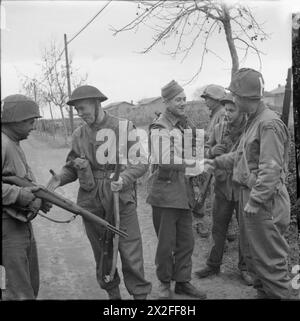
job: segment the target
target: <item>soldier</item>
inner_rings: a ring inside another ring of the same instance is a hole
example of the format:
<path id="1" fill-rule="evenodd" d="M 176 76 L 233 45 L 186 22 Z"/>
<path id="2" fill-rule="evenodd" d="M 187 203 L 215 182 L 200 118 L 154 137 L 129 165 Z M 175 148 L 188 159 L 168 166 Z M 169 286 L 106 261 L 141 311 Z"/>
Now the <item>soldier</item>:
<path id="1" fill-rule="evenodd" d="M 223 105 L 220 100 L 224 98 L 226 94 L 225 89 L 221 86 L 213 84 L 211 84 L 206 87 L 201 97 L 205 99 L 205 103 L 211 113 L 210 116 L 210 121 L 205 133 L 205 141 L 207 141 L 211 135 L 212 132 L 217 124 L 224 120 L 225 116 L 225 110 Z"/>
<path id="2" fill-rule="evenodd" d="M 210 112 L 210 120 L 205 132 L 205 142 L 207 142 L 217 124 L 224 120 L 225 116 L 225 110 L 223 105 L 221 101 L 226 95 L 225 89 L 221 86 L 213 84 L 209 84 L 205 89 L 201 97 L 205 99 L 205 103 L 208 108 Z M 209 220 L 208 216 L 204 216 L 205 214 L 210 215 L 210 213 L 204 213 L 208 203 L 205 202 L 203 207 L 200 209 L 198 209 L 198 216 L 201 218 L 197 224 L 199 233 L 201 237 L 206 238 L 209 236 Z M 211 184 L 208 187 L 209 192 L 207 193 L 210 194 L 211 192 Z"/>
<path id="3" fill-rule="evenodd" d="M 158 239 L 155 261 L 156 267 L 156 273 L 160 282 L 159 289 L 159 299 L 166 299 L 170 297 L 170 286 L 172 280 L 176 281 L 175 288 L 175 293 L 183 294 L 202 299 L 206 299 L 206 294 L 198 290 L 190 283 L 192 267 L 192 256 L 194 245 L 191 210 L 195 202 L 190 178 L 185 175 L 187 172 L 187 164 L 175 161 L 183 158 L 174 142 L 169 155 L 171 131 L 175 129 L 179 136 L 179 140 L 183 140 L 183 132 L 184 128 L 189 128 L 185 116 L 186 96 L 183 89 L 178 83 L 173 80 L 161 89 L 161 94 L 167 109 L 149 126 L 149 134 L 151 141 L 151 174 L 149 178 L 149 193 L 146 201 L 152 206 L 152 214 L 154 226 Z M 159 143 L 160 138 L 167 143 L 162 149 L 160 155 L 155 154 L 157 147 L 155 142 Z M 168 158 L 168 154 L 170 157 L 170 161 L 163 161 Z"/>
<path id="4" fill-rule="evenodd" d="M 238 221 L 238 193 L 237 188 L 232 181 L 232 171 L 227 171 L 219 169 L 215 171 L 214 175 L 215 179 L 214 190 L 215 195 L 213 203 L 212 228 L 212 236 L 214 243 L 207 261 L 207 267 L 194 273 L 200 278 L 203 278 L 220 273 L 220 266 L 222 262 L 224 248 L 228 227 L 234 211 L 235 211 Z M 226 119 L 217 124 L 212 132 L 210 137 L 207 142 L 205 148 L 205 156 L 212 159 L 223 154 L 234 150 L 237 146 L 241 135 L 246 124 L 246 115 L 234 104 L 232 94 L 227 94 L 221 101 L 226 110 Z M 239 261 L 238 266 L 242 277 L 247 285 L 252 285 L 252 280 L 247 270 L 241 251 L 239 249 Z"/>
<path id="5" fill-rule="evenodd" d="M 113 201 L 112 190 L 119 191 L 120 213 L 120 228 L 125 229 L 128 234 L 128 238 L 119 238 L 119 248 L 125 285 L 129 293 L 136 299 L 145 299 L 151 290 L 151 283 L 145 280 L 144 274 L 142 242 L 136 209 L 136 194 L 135 185 L 136 179 L 140 177 L 146 172 L 148 167 L 147 163 L 135 165 L 122 165 L 119 180 L 113 183 L 110 179 L 115 170 L 115 163 L 109 160 L 104 164 L 99 161 L 98 153 L 106 143 L 112 144 L 103 149 L 118 151 L 119 137 L 123 135 L 121 132 L 120 121 L 124 121 L 105 112 L 101 107 L 101 102 L 108 99 L 97 88 L 85 85 L 74 90 L 67 104 L 75 106 L 79 116 L 84 120 L 85 124 L 75 130 L 72 136 L 72 147 L 67 157 L 67 162 L 59 174 L 55 174 L 48 183 L 48 188 L 54 189 L 74 181 L 79 178 L 80 188 L 78 193 L 77 204 L 112 223 Z M 112 233 L 84 219 L 85 229 L 93 250 L 96 263 L 97 280 L 101 288 L 106 290 L 110 299 L 121 299 L 119 287 L 120 279 L 117 268 L 112 280 L 107 278 L 111 270 L 112 260 Z M 116 141 L 108 139 L 105 143 L 97 137 L 102 131 L 114 134 Z M 133 128 L 133 124 L 125 120 L 128 124 L 128 132 Z M 128 144 L 128 149 L 133 144 L 125 136 L 125 140 Z M 111 145 L 116 142 L 116 146 Z M 121 155 L 117 154 L 117 158 Z"/>
<path id="6" fill-rule="evenodd" d="M 216 158 L 212 161 L 207 161 L 217 168 L 233 169 L 233 180 L 239 184 L 239 215 L 241 246 L 249 272 L 253 275 L 254 287 L 258 290 L 258 298 L 289 298 L 291 293 L 289 285 L 290 281 L 288 274 L 287 258 L 289 248 L 284 236 L 290 221 L 290 201 L 285 183 L 288 161 L 289 135 L 287 128 L 277 115 L 265 106 L 262 100 L 264 89 L 264 81 L 261 73 L 249 68 L 242 68 L 234 75 L 229 88 L 234 97 L 235 104 L 244 112 L 248 113 L 248 121 L 246 127 L 236 151 Z"/>
<path id="7" fill-rule="evenodd" d="M 48 212 L 52 208 L 50 204 L 35 197 L 34 191 L 38 190 L 38 187 L 20 187 L 3 183 L 2 184 L 2 263 L 5 269 L 7 282 L 6 289 L 2 291 L 3 300 L 13 300 L 36 299 L 39 289 L 39 272 L 37 248 L 32 227 L 31 221 L 37 214 L 40 209 L 44 212 Z M 28 179 L 30 181 L 35 181 L 34 176 L 28 164 L 24 153 L 20 145 L 20 141 L 25 140 L 34 127 L 35 118 L 40 118 L 39 107 L 34 101 L 23 95 L 18 94 L 8 96 L 3 100 L 2 121 L 2 132 L 1 136 L 2 144 L 2 176 L 17 176 Z"/>

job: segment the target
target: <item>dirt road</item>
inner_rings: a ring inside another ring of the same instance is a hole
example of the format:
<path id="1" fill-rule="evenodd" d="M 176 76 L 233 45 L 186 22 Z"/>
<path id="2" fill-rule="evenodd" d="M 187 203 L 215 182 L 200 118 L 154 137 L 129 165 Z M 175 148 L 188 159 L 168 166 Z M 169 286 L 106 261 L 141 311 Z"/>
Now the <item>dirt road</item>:
<path id="1" fill-rule="evenodd" d="M 33 223 L 38 246 L 41 284 L 38 299 L 56 299 L 60 300 L 77 299 L 107 299 L 106 293 L 97 284 L 95 272 L 95 264 L 91 248 L 86 235 L 80 217 L 68 224 L 59 224 L 51 222 L 41 217 L 37 217 Z M 246 299 L 255 297 L 254 289 L 243 284 L 239 276 L 237 265 L 237 242 L 228 243 L 220 276 L 199 280 L 193 276 L 192 283 L 197 287 L 207 292 L 208 299 Z M 32 133 L 27 141 L 21 142 L 28 160 L 40 184 L 45 184 L 50 177 L 49 170 L 51 168 L 58 172 L 65 160 L 68 150 L 67 148 L 57 148 L 44 139 L 39 139 Z M 154 259 L 157 240 L 154 231 L 151 218 L 151 207 L 145 203 L 146 193 L 144 184 L 138 186 L 138 212 L 143 241 L 144 258 L 146 279 L 151 281 L 153 286 L 149 299 L 158 299 L 158 284 L 155 273 Z M 211 239 L 202 239 L 195 233 L 195 248 L 193 258 L 193 271 L 205 266 L 205 262 L 211 243 Z M 75 201 L 78 187 L 77 182 L 58 189 L 64 196 Z M 51 211 L 51 217 L 58 219 L 65 219 L 70 218 L 72 214 L 55 207 Z M 121 291 L 123 299 L 131 299 L 122 281 L 121 286 Z M 188 297 L 180 296 L 173 293 L 173 299 L 188 299 Z"/>

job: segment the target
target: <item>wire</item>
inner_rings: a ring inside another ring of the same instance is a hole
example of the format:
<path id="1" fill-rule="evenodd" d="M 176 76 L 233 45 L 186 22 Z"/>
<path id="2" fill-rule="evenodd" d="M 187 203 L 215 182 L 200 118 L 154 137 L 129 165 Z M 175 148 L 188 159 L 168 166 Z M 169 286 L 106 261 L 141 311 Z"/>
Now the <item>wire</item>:
<path id="1" fill-rule="evenodd" d="M 71 43 L 76 37 L 90 25 L 103 10 L 113 1 L 111 0 L 105 5 L 105 6 L 101 8 L 97 14 L 90 20 L 88 22 L 84 27 L 80 29 L 80 31 L 75 34 L 68 42 L 67 40 L 67 44 Z M 39 84 L 43 84 L 43 83 L 47 78 L 48 76 L 51 72 L 57 63 L 61 58 L 61 57 L 65 51 L 65 48 L 64 48 L 55 61 L 52 67 L 48 70 L 46 75 L 44 79 L 42 81 L 38 81 Z"/>
<path id="2" fill-rule="evenodd" d="M 85 26 L 70 39 L 67 43 L 68 44 L 74 40 L 78 35 L 90 25 L 103 10 L 113 1 L 111 0 L 101 9 L 100 10 Z"/>

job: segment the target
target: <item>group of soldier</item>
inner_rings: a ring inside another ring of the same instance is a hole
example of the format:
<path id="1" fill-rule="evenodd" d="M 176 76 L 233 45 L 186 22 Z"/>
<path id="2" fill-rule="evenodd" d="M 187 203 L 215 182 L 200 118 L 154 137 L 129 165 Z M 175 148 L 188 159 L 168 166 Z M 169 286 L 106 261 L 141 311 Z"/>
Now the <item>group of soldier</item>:
<path id="1" fill-rule="evenodd" d="M 284 237 L 290 218 L 290 202 L 285 183 L 288 158 L 289 134 L 286 126 L 275 113 L 266 107 L 262 101 L 264 81 L 262 75 L 253 69 L 243 68 L 234 74 L 227 94 L 221 86 L 209 85 L 202 94 L 207 106 L 211 111 L 210 122 L 205 134 L 204 167 L 214 178 L 213 183 L 212 238 L 214 242 L 204 269 L 195 272 L 195 277 L 202 278 L 219 273 L 223 255 L 228 226 L 235 212 L 239 225 L 239 267 L 243 279 L 257 290 L 258 298 L 274 298 L 287 299 L 292 297 L 287 261 L 288 245 Z M 73 106 L 84 123 L 73 132 L 71 149 L 60 172 L 52 174 L 46 187 L 51 191 L 79 179 L 77 204 L 109 222 L 114 209 L 113 192 L 119 192 L 120 228 L 126 231 L 128 237 L 119 239 L 118 250 L 120 255 L 123 277 L 126 289 L 136 300 L 145 300 L 153 288 L 151 283 L 145 279 L 142 242 L 137 213 L 136 181 L 148 171 L 148 163 L 129 163 L 120 167 L 120 174 L 117 180 L 111 180 L 117 165 L 110 163 L 99 163 L 96 152 L 103 142 L 97 139 L 97 132 L 104 128 L 114 131 L 118 146 L 120 136 L 119 119 L 102 109 L 101 103 L 108 98 L 95 87 L 84 85 L 74 90 L 67 104 Z M 159 139 L 170 138 L 170 132 L 175 129 L 184 136 L 184 129 L 196 129 L 186 115 L 186 96 L 183 88 L 174 79 L 160 90 L 166 109 L 149 125 L 150 148 L 147 203 L 151 205 L 153 224 L 157 237 L 157 246 L 155 258 L 156 274 L 159 281 L 159 299 L 171 298 L 171 283 L 175 280 L 175 293 L 201 299 L 206 299 L 206 293 L 191 284 L 194 243 L 192 223 L 192 211 L 195 206 L 195 198 L 192 180 L 202 173 L 203 168 L 201 159 L 187 159 L 171 138 L 169 147 L 171 158 L 169 162 L 164 162 L 168 150 L 152 146 L 157 134 Z M 5 300 L 36 299 L 39 288 L 39 272 L 37 251 L 31 221 L 39 210 L 47 213 L 51 208 L 51 204 L 35 196 L 36 187 L 23 187 L 2 183 L 2 226 L 2 263 L 6 271 L 7 282 L 2 294 Z M 26 139 L 33 128 L 35 119 L 41 117 L 36 102 L 20 94 L 8 96 L 3 100 L 2 121 L 2 176 L 15 175 L 36 182 L 34 177 L 19 142 Z M 112 264 L 113 235 L 103 227 L 98 226 L 83 218 L 84 226 L 95 257 L 97 281 L 113 301 L 121 299 L 119 270 L 115 270 L 113 278 L 106 279 Z M 128 132 L 134 128 L 132 121 L 127 121 Z M 134 143 L 127 138 L 128 149 Z M 175 158 L 181 158 L 183 162 L 177 162 Z M 153 155 L 158 150 L 161 155 Z"/>

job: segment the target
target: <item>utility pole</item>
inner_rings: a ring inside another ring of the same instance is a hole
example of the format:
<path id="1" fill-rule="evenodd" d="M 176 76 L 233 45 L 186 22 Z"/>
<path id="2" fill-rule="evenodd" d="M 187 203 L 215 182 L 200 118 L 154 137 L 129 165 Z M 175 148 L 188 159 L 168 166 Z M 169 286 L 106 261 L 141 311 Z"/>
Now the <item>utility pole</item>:
<path id="1" fill-rule="evenodd" d="M 68 95 L 70 99 L 71 94 L 71 90 L 70 75 L 69 67 L 68 56 L 67 39 L 67 37 L 65 33 L 64 36 L 65 51 L 66 67 L 67 80 L 68 90 Z M 73 113 L 73 106 L 69 106 L 69 116 L 70 122 L 71 132 L 72 134 L 74 130 Z"/>

